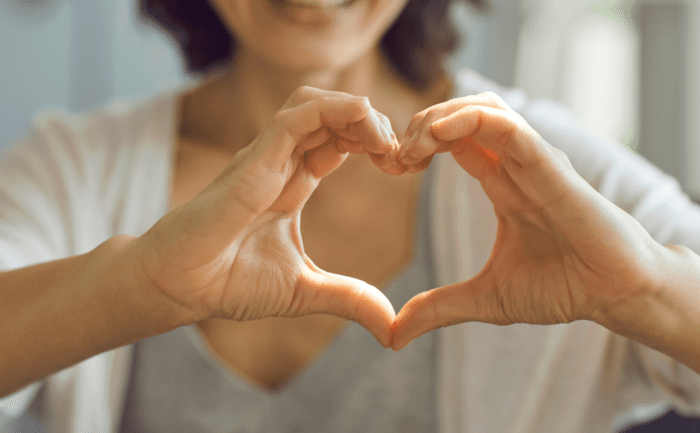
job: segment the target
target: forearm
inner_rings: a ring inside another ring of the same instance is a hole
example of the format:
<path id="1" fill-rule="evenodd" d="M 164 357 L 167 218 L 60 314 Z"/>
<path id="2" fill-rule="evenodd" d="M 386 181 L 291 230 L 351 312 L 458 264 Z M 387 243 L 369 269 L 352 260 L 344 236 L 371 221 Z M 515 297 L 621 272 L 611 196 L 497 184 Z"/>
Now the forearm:
<path id="1" fill-rule="evenodd" d="M 650 279 L 648 295 L 637 299 L 630 299 L 626 304 L 610 310 L 596 321 L 614 332 L 639 342 L 670 356 L 694 370 L 700 374 L 700 257 L 688 248 L 680 246 L 667 246 L 662 248 L 654 276 Z"/>
<path id="2" fill-rule="evenodd" d="M 4 396 L 48 375 L 102 352 L 128 344 L 149 336 L 160 334 L 192 322 L 193 318 L 146 282 L 139 279 L 139 273 L 130 249 L 132 237 L 121 236 L 112 238 L 85 254 L 12 271 L 0 273 L 0 396 Z"/>

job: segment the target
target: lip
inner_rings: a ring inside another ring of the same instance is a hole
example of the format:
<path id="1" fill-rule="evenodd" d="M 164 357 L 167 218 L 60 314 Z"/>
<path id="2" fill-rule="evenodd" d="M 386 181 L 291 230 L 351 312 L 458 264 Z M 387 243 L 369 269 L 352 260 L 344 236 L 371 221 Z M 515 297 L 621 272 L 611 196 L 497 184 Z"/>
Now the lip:
<path id="1" fill-rule="evenodd" d="M 331 10 L 341 8 L 347 8 L 357 1 L 355 0 L 346 0 L 338 2 L 332 2 L 329 4 L 324 4 L 324 0 L 269 0 L 273 3 L 281 7 L 287 7 L 322 10 Z"/>
<path id="2" fill-rule="evenodd" d="M 356 4 L 358 0 L 346 0 L 342 3 L 329 5 L 325 6 L 320 4 L 312 4 L 303 0 L 296 2 L 293 0 L 269 0 L 267 1 L 279 16 L 285 20 L 293 23 L 315 25 L 326 25 L 335 20 L 341 19 L 344 14 Z"/>
<path id="3" fill-rule="evenodd" d="M 323 4 L 326 3 L 322 0 L 278 0 L 276 1 L 288 4 L 293 6 L 315 8 L 326 9 L 340 7 L 347 7 L 353 0 L 334 1 L 329 4 Z"/>

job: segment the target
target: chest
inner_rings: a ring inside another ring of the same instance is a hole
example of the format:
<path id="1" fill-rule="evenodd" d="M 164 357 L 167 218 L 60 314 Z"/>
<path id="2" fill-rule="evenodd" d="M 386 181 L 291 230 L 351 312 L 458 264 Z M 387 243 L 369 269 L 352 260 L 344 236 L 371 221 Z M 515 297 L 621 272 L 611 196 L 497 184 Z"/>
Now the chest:
<path id="1" fill-rule="evenodd" d="M 386 175 L 377 169 L 367 170 L 358 159 L 346 166 L 342 166 L 324 179 L 302 212 L 301 229 L 305 252 L 317 266 L 329 272 L 346 275 L 363 280 L 377 287 L 382 287 L 410 262 L 414 243 L 413 237 L 420 180 L 420 175 L 409 175 L 403 178 Z M 249 322 L 239 322 L 211 319 L 199 323 L 198 328 L 210 348 L 232 369 L 265 388 L 275 389 L 315 359 L 347 323 L 344 319 L 325 315 L 314 315 L 297 318 L 271 318 Z M 171 209 L 184 204 L 205 187 L 225 168 L 233 155 L 184 144 L 180 148 L 173 177 Z"/>

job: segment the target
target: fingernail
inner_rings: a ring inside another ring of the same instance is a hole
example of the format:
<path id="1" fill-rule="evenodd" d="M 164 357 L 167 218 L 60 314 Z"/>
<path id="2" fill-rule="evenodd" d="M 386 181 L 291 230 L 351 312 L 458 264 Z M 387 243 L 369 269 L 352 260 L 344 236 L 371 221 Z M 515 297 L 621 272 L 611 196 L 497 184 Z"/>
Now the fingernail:
<path id="1" fill-rule="evenodd" d="M 415 138 L 417 134 L 417 132 L 416 132 L 407 138 L 405 136 L 402 142 L 400 148 L 399 159 L 402 159 L 407 153 L 410 148 L 411 148 Z"/>
<path id="2" fill-rule="evenodd" d="M 398 166 L 400 165 L 398 160 L 399 154 L 399 149 L 395 147 L 389 152 L 388 156 L 390 161 L 394 166 Z"/>
<path id="3" fill-rule="evenodd" d="M 368 97 L 366 96 L 359 96 L 361 97 L 357 97 L 363 104 L 366 108 L 371 108 L 371 105 Z"/>

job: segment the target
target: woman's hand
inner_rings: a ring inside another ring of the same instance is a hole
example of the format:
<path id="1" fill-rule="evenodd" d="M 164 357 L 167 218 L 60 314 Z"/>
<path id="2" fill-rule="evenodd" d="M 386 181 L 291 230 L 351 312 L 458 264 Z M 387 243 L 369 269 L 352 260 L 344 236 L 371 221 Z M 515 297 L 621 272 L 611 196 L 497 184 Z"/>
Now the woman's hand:
<path id="1" fill-rule="evenodd" d="M 653 295 L 653 275 L 658 274 L 658 258 L 664 248 L 654 241 L 636 220 L 603 197 L 575 172 L 565 154 L 547 143 L 516 113 L 494 94 L 488 93 L 449 101 L 430 108 L 414 117 L 401 144 L 400 160 L 412 172 L 424 169 L 435 152 L 451 151 L 454 158 L 469 174 L 479 180 L 485 192 L 493 204 L 498 222 L 497 237 L 491 254 L 483 270 L 468 281 L 434 289 L 415 296 L 400 311 L 393 326 L 393 349 L 399 350 L 415 338 L 434 329 L 468 321 L 477 321 L 503 325 L 516 323 L 551 324 L 600 319 L 633 300 L 647 299 Z"/>
<path id="2" fill-rule="evenodd" d="M 241 321 L 276 316 L 294 317 L 316 313 L 331 314 L 358 322 L 367 329 L 387 348 L 390 343 L 390 326 L 395 316 L 394 310 L 387 298 L 376 288 L 356 279 L 328 273 L 316 267 L 304 252 L 299 226 L 301 209 L 321 179 L 339 166 L 350 151 L 370 154 L 375 163 L 389 173 L 404 173 L 394 164 L 398 151 L 398 144 L 386 117 L 373 110 L 365 98 L 304 87 L 295 92 L 255 140 L 236 155 L 228 166 L 212 183 L 189 202 L 167 214 L 137 241 L 143 278 L 199 320 L 210 317 L 218 317 Z"/>

